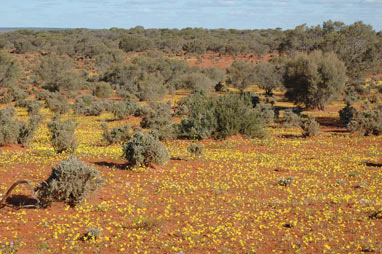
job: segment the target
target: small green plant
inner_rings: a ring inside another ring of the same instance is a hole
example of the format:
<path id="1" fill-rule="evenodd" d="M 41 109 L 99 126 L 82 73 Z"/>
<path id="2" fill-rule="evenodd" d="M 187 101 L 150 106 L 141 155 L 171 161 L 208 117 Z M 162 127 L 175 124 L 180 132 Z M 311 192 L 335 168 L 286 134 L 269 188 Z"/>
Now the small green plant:
<path id="1" fill-rule="evenodd" d="M 128 142 L 123 144 L 123 157 L 127 160 L 129 165 L 133 166 L 137 166 L 141 165 L 146 166 L 150 165 L 151 163 L 160 164 L 158 165 L 164 164 L 169 161 L 169 156 L 168 152 L 164 146 L 160 142 L 158 138 L 149 134 L 141 132 L 136 132 L 133 136 Z"/>
<path id="2" fill-rule="evenodd" d="M 61 121 L 59 116 L 55 116 L 48 124 L 48 128 L 51 133 L 51 141 L 54 148 L 57 153 L 61 153 L 65 151 L 65 152 L 74 153 L 77 147 L 77 144 L 74 133 L 76 128 L 78 124 L 74 123 L 74 121 L 70 119 L 66 121 Z"/>
<path id="3" fill-rule="evenodd" d="M 51 174 L 48 179 L 35 188 L 41 207 L 47 207 L 54 201 L 61 201 L 66 203 L 73 207 L 79 204 L 92 192 L 98 189 L 104 181 L 99 177 L 100 173 L 73 156 L 68 159 L 60 162 L 57 166 L 53 167 Z"/>
<path id="4" fill-rule="evenodd" d="M 280 177 L 278 181 L 278 185 L 280 186 L 284 186 L 285 187 L 289 186 L 293 183 L 294 177 L 290 177 L 286 178 L 284 177 Z"/>
<path id="5" fill-rule="evenodd" d="M 349 103 L 347 103 L 345 107 L 339 111 L 340 120 L 343 124 L 347 125 L 348 124 L 352 121 L 355 116 L 357 112 L 357 110 Z"/>
<path id="6" fill-rule="evenodd" d="M 74 102 L 73 108 L 74 112 L 78 115 L 93 116 L 98 116 L 102 114 L 105 110 L 105 107 L 102 101 L 99 100 L 94 97 L 86 95 L 85 95 L 76 99 L 75 104 Z"/>

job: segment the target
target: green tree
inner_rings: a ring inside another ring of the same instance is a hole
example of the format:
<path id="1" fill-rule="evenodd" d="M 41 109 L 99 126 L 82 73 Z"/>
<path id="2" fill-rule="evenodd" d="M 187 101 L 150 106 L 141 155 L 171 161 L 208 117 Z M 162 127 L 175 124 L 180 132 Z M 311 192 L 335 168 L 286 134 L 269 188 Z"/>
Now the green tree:
<path id="1" fill-rule="evenodd" d="M 346 68 L 343 62 L 340 61 L 334 53 L 323 53 L 320 51 L 315 51 L 310 54 L 298 53 L 290 58 L 286 63 L 284 77 L 284 84 L 287 89 L 286 97 L 291 101 L 297 104 L 302 104 L 309 108 L 316 108 L 323 110 L 325 105 L 330 102 L 343 92 L 347 78 L 346 75 Z"/>
<path id="2" fill-rule="evenodd" d="M 257 83 L 260 88 L 265 90 L 267 96 L 272 96 L 272 92 L 273 90 L 281 85 L 282 74 L 278 67 L 275 65 L 271 63 L 264 62 L 257 65 L 255 67 L 254 81 Z"/>

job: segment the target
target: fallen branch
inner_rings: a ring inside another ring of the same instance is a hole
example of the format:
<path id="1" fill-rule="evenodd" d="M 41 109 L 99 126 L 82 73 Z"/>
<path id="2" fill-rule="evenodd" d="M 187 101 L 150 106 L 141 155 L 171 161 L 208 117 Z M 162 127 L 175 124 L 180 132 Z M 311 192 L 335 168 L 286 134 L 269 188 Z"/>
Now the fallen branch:
<path id="1" fill-rule="evenodd" d="M 16 209 L 25 208 L 39 208 L 39 205 L 33 205 L 17 206 L 11 205 L 6 203 L 6 201 L 10 196 L 14 189 L 19 185 L 25 184 L 26 186 L 27 184 L 30 189 L 32 198 L 37 200 L 37 204 L 39 204 L 40 203 L 35 192 L 33 187 L 29 181 L 27 180 L 17 180 L 16 182 L 12 184 L 12 185 L 8 190 L 2 200 L 0 200 L 0 209 L 5 207 L 6 206 Z"/>

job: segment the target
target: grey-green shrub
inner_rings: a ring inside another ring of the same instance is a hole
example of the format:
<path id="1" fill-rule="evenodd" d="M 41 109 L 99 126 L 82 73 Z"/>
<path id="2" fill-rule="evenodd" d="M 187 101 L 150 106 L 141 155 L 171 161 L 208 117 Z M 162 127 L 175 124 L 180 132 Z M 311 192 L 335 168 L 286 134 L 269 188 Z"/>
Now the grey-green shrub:
<path id="1" fill-rule="evenodd" d="M 165 147 L 160 143 L 159 139 L 149 134 L 142 132 L 136 132 L 133 136 L 128 142 L 123 144 L 123 157 L 127 160 L 129 165 L 133 166 L 137 166 L 141 165 L 146 166 L 150 165 L 151 163 L 160 164 L 158 165 L 164 164 L 169 161 L 169 155 Z"/>
<path id="2" fill-rule="evenodd" d="M 18 143 L 25 147 L 26 146 L 28 146 L 31 142 L 34 136 L 36 131 L 40 125 L 42 120 L 42 116 L 37 114 L 35 114 L 29 119 L 27 123 L 26 122 L 22 123 L 19 130 Z"/>
<path id="3" fill-rule="evenodd" d="M 65 121 L 61 121 L 59 116 L 55 116 L 48 124 L 48 128 L 51 133 L 51 140 L 54 150 L 58 153 L 67 152 L 74 153 L 77 147 L 76 139 L 74 133 L 76 128 L 78 124 L 74 123 L 73 119 L 69 119 Z"/>
<path id="4" fill-rule="evenodd" d="M 192 141 L 188 147 L 187 146 L 187 151 L 192 154 L 198 156 L 202 155 L 204 151 L 204 145 L 192 143 Z"/>
<path id="5" fill-rule="evenodd" d="M 57 166 L 53 167 L 51 174 L 48 179 L 40 184 L 36 189 L 41 207 L 47 207 L 54 201 L 61 201 L 73 206 L 80 204 L 90 193 L 98 189 L 104 182 L 100 177 L 100 173 L 73 156 L 68 159 L 60 162 Z"/>
<path id="6" fill-rule="evenodd" d="M 131 137 L 131 133 L 132 131 L 129 125 L 127 125 L 120 127 L 116 127 L 111 130 L 110 131 L 105 123 L 102 123 L 103 135 L 102 133 L 103 139 L 109 145 L 129 140 Z"/>
<path id="7" fill-rule="evenodd" d="M 290 128 L 295 127 L 299 127 L 301 124 L 301 119 L 299 115 L 293 112 L 293 110 L 289 109 L 285 109 L 283 113 L 282 123 L 285 127 Z"/>
<path id="8" fill-rule="evenodd" d="M 19 134 L 20 126 L 20 122 L 14 119 L 15 114 L 16 116 L 16 111 L 14 108 L 6 107 L 0 110 L 0 146 L 3 146 L 7 144 L 17 144 Z"/>
<path id="9" fill-rule="evenodd" d="M 108 98 L 112 96 L 113 94 L 113 90 L 110 84 L 106 82 L 97 82 L 95 85 L 94 92 L 93 90 L 94 95 L 100 98 Z"/>
<path id="10" fill-rule="evenodd" d="M 340 121 L 344 124 L 346 125 L 350 123 L 353 119 L 357 113 L 357 110 L 349 103 L 347 103 L 345 107 L 339 111 Z"/>
<path id="11" fill-rule="evenodd" d="M 318 135 L 320 131 L 319 124 L 315 119 L 315 118 L 311 116 L 308 116 L 304 119 L 302 119 L 301 124 L 302 125 L 300 125 L 303 131 L 303 136 L 307 137 L 311 137 L 316 136 Z"/>
<path id="12" fill-rule="evenodd" d="M 65 97 L 61 94 L 57 92 L 55 93 L 50 93 L 49 97 L 46 98 L 46 104 L 49 109 L 53 112 L 57 114 L 64 114 L 70 111 L 70 105 L 67 101 Z"/>
<path id="13" fill-rule="evenodd" d="M 382 105 L 378 105 L 378 106 L 372 109 L 367 110 L 358 112 L 354 115 L 353 119 L 348 123 L 347 128 L 349 131 L 353 132 L 357 132 L 361 134 L 366 136 L 373 135 L 380 135 L 382 132 Z"/>
<path id="14" fill-rule="evenodd" d="M 85 95 L 76 99 L 74 104 L 73 107 L 74 112 L 78 115 L 93 116 L 98 116 L 102 114 L 105 110 L 104 105 L 101 101 L 91 96 Z"/>

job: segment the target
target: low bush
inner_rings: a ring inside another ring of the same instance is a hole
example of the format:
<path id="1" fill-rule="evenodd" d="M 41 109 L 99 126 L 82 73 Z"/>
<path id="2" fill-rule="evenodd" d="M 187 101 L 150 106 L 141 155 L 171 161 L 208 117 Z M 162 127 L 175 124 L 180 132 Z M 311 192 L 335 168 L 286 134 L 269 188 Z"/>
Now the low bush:
<path id="1" fill-rule="evenodd" d="M 311 116 L 307 116 L 306 118 L 303 118 L 300 125 L 303 131 L 303 136 L 307 137 L 311 137 L 316 136 L 318 135 L 320 131 L 319 124 L 315 119 L 315 118 Z"/>
<path id="2" fill-rule="evenodd" d="M 46 99 L 46 104 L 49 109 L 53 112 L 57 114 L 64 114 L 70 111 L 70 105 L 67 101 L 65 97 L 61 94 L 57 92 L 55 93 L 51 93 Z"/>
<path id="3" fill-rule="evenodd" d="M 218 97 L 209 97 L 202 95 L 194 95 L 188 104 L 189 112 L 188 116 L 184 119 L 183 119 L 178 127 L 179 136 L 194 139 L 201 139 L 206 138 L 214 134 L 216 138 L 223 139 L 227 137 L 241 133 L 253 137 L 264 137 L 264 122 L 258 109 L 254 109 L 253 106 L 252 97 L 245 94 L 239 94 L 231 93 Z"/>
<path id="4" fill-rule="evenodd" d="M 134 166 L 147 166 L 153 163 L 161 165 L 169 161 L 169 155 L 166 149 L 160 142 L 158 138 L 152 135 L 146 133 L 140 132 L 136 132 L 133 136 L 128 142 L 123 144 L 123 157 L 127 160 L 129 165 Z"/>
<path id="5" fill-rule="evenodd" d="M 23 147 L 28 146 L 31 142 L 34 136 L 36 131 L 40 125 L 42 120 L 42 116 L 37 114 L 35 114 L 29 119 L 27 123 L 26 122 L 22 123 L 19 130 L 18 143 L 22 145 Z"/>
<path id="6" fill-rule="evenodd" d="M 299 115 L 295 113 L 294 113 L 292 109 L 286 109 L 285 111 L 284 109 L 282 121 L 283 126 L 288 127 L 286 128 L 299 127 L 301 124 L 301 119 Z"/>
<path id="7" fill-rule="evenodd" d="M 37 115 L 40 113 L 40 109 L 41 109 L 42 105 L 41 103 L 37 101 L 27 100 L 22 100 L 15 103 L 16 108 L 17 107 L 22 107 L 26 108 L 29 115 Z"/>
<path id="8" fill-rule="evenodd" d="M 98 116 L 102 114 L 105 110 L 104 103 L 103 105 L 102 101 L 98 100 L 94 97 L 86 95 L 85 95 L 76 99 L 74 104 L 73 107 L 74 112 L 78 115 L 93 116 Z"/>
<path id="9" fill-rule="evenodd" d="M 66 203 L 73 207 L 79 204 L 92 192 L 98 189 L 104 182 L 100 177 L 100 173 L 76 158 L 77 157 L 70 157 L 69 159 L 62 161 L 56 166 L 52 168 L 52 172 L 48 179 L 40 184 L 35 190 L 38 194 L 38 198 L 40 202 L 41 207 L 47 207 L 54 201 L 61 201 Z"/>
<path id="10" fill-rule="evenodd" d="M 357 132 L 361 134 L 366 136 L 373 135 L 380 135 L 382 132 L 382 105 L 378 105 L 378 106 L 372 109 L 367 110 L 358 112 L 356 112 L 352 120 L 348 123 L 347 128 L 349 131 L 353 132 Z"/>
<path id="11" fill-rule="evenodd" d="M 347 103 L 347 104 L 344 108 L 339 111 L 340 120 L 344 125 L 348 125 L 353 119 L 357 113 L 357 110 L 349 103 Z"/>
<path id="12" fill-rule="evenodd" d="M 51 133 L 51 141 L 55 151 L 59 153 L 65 152 L 74 153 L 77 147 L 77 144 L 74 133 L 76 128 L 78 124 L 74 123 L 74 121 L 70 119 L 65 121 L 61 121 L 59 116 L 55 116 L 48 124 L 48 128 Z"/>
<path id="13" fill-rule="evenodd" d="M 198 156 L 202 155 L 204 151 L 204 145 L 197 144 L 193 143 L 189 143 L 191 144 L 187 147 L 187 151 L 192 154 Z"/>
<path id="14" fill-rule="evenodd" d="M 94 96 L 101 98 L 108 98 L 112 96 L 113 96 L 113 90 L 110 84 L 106 82 L 97 82 L 95 85 L 93 93 Z"/>
<path id="15" fill-rule="evenodd" d="M 110 131 L 105 123 L 102 123 L 103 135 L 103 140 L 109 145 L 116 143 L 123 142 L 129 140 L 131 137 L 131 133 L 132 131 L 129 125 L 124 126 L 120 127 L 116 127 L 111 130 Z"/>

